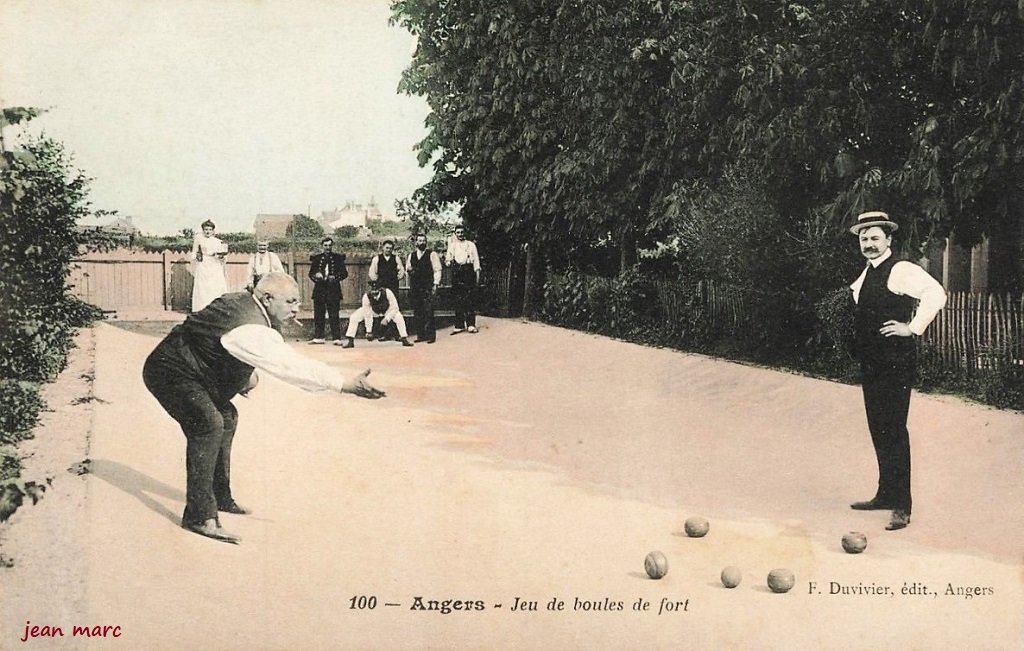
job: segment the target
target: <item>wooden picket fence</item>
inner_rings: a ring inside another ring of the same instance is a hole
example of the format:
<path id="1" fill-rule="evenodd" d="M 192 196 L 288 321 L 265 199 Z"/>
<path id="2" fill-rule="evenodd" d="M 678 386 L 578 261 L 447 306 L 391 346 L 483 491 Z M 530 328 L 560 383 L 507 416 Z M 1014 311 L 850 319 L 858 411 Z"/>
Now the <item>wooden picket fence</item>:
<path id="1" fill-rule="evenodd" d="M 968 375 L 1015 368 L 1024 374 L 1024 296 L 1016 296 L 962 292 L 949 294 L 947 304 L 918 341 L 921 360 L 932 367 L 961 372 Z M 733 288 L 707 279 L 692 284 L 664 279 L 653 283 L 657 312 L 665 324 L 701 322 L 711 331 L 739 340 L 759 336 L 760 325 L 744 296 Z M 610 292 L 615 280 L 587 276 L 587 286 L 600 285 Z"/>
<path id="2" fill-rule="evenodd" d="M 68 282 L 72 294 L 108 312 L 172 311 L 185 313 L 189 311 L 193 283 L 192 266 L 187 254 L 178 252 L 147 252 L 119 249 L 113 251 L 83 253 L 72 262 Z M 507 314 L 512 278 L 512 264 L 483 266 L 481 294 L 492 311 L 499 315 Z M 369 254 L 353 254 L 347 256 L 346 265 L 349 275 L 342 283 L 343 309 L 353 309 L 368 286 Z M 311 311 L 313 283 L 308 277 L 309 254 L 281 252 L 280 257 L 285 268 L 298 282 L 304 311 Z M 242 291 L 248 282 L 246 275 L 249 255 L 230 252 L 224 262 L 229 291 Z M 442 271 L 440 290 L 435 305 L 438 312 L 450 313 L 449 289 L 451 272 L 446 266 Z M 408 298 L 407 279 L 400 281 L 399 302 L 405 305 Z"/>
<path id="3" fill-rule="evenodd" d="M 926 331 L 922 339 L 922 351 L 930 360 L 944 368 L 961 369 L 969 373 L 1012 367 L 1024 367 L 1024 296 L 1015 297 L 1004 295 L 961 292 L 948 294 L 946 305 Z"/>

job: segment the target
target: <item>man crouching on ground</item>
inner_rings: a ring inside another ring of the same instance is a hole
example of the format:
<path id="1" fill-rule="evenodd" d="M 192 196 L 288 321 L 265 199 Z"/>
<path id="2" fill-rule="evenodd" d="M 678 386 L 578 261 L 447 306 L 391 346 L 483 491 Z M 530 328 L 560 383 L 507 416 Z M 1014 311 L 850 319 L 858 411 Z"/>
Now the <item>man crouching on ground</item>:
<path id="1" fill-rule="evenodd" d="M 231 401 L 238 394 L 244 395 L 256 382 L 255 368 L 262 370 L 293 385 L 311 391 L 334 391 L 374 399 L 386 395 L 367 381 L 370 369 L 347 379 L 330 366 L 301 355 L 286 344 L 279 331 L 283 322 L 296 318 L 300 303 L 299 287 L 292 277 L 284 273 L 271 273 L 261 278 L 252 293 L 242 292 L 223 295 L 173 329 L 148 357 L 143 368 L 144 384 L 170 416 L 178 422 L 187 440 L 186 453 L 187 488 L 182 527 L 198 534 L 226 542 L 239 543 L 241 538 L 224 530 L 219 523 L 218 511 L 242 514 L 251 512 L 234 501 L 230 487 L 230 463 L 231 445 L 239 416 Z"/>

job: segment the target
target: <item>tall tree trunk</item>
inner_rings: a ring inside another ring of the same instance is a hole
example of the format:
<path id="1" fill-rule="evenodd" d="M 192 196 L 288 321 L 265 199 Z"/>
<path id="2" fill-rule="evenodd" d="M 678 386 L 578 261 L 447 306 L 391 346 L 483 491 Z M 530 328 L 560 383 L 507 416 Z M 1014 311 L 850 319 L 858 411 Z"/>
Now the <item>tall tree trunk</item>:
<path id="1" fill-rule="evenodd" d="M 523 315 L 530 319 L 539 312 L 541 305 L 545 263 L 543 253 L 536 242 L 526 244 L 526 254 L 524 292 L 523 301 Z"/>
<path id="2" fill-rule="evenodd" d="M 636 241 L 631 232 L 627 232 L 623 237 L 620 246 L 620 250 L 619 273 L 621 274 L 633 267 L 637 262 Z"/>

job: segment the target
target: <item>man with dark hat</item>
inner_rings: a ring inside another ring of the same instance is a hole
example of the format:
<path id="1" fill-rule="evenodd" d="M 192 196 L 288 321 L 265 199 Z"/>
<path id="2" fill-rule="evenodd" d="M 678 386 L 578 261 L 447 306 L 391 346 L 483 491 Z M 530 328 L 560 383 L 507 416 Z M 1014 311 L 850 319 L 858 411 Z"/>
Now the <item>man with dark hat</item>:
<path id="1" fill-rule="evenodd" d="M 387 328 L 393 323 L 397 328 L 402 346 L 410 347 L 414 345 L 408 338 L 405 322 L 394 293 L 390 289 L 382 287 L 371 281 L 367 292 L 363 295 L 360 307 L 350 315 L 345 339 L 340 345 L 344 348 L 352 348 L 360 321 L 365 324 L 367 341 L 371 341 L 378 337 L 373 331 L 374 317 L 381 317 L 381 328 Z"/>
<path id="2" fill-rule="evenodd" d="M 344 255 L 333 252 L 333 241 L 331 237 L 324 237 L 321 242 L 322 252 L 311 256 L 308 276 L 314 283 L 312 295 L 314 310 L 314 337 L 310 343 L 315 344 L 325 344 L 325 318 L 329 323 L 332 337 L 336 345 L 341 345 L 340 306 L 342 296 L 341 283 L 348 275 Z"/>
<path id="3" fill-rule="evenodd" d="M 858 237 L 860 249 L 867 262 L 865 269 L 851 285 L 855 305 L 855 344 L 862 371 L 862 384 L 866 416 L 877 460 L 879 477 L 876 494 L 871 500 L 850 504 L 854 510 L 892 510 L 891 520 L 885 529 L 894 530 L 905 528 L 911 521 L 911 457 L 907 419 L 912 386 L 916 378 L 916 344 L 913 338 L 922 334 L 946 303 L 945 289 L 921 267 L 911 262 L 896 260 L 891 251 L 892 233 L 899 228 L 884 211 L 863 212 L 850 230 Z"/>

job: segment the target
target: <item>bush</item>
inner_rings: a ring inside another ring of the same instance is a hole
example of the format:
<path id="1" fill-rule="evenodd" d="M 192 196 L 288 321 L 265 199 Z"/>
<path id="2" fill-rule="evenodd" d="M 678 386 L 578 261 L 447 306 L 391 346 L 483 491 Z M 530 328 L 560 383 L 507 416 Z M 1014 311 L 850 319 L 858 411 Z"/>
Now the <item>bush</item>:
<path id="1" fill-rule="evenodd" d="M 71 295 L 66 295 L 56 311 L 56 316 L 70 327 L 75 329 L 87 327 L 98 321 L 102 321 L 104 317 L 102 309 Z"/>
<path id="2" fill-rule="evenodd" d="M 0 379 L 0 444 L 6 445 L 31 438 L 33 428 L 38 424 L 39 414 L 45 405 L 40 395 L 38 385 L 31 382 L 4 379 Z"/>
<path id="3" fill-rule="evenodd" d="M 20 475 L 21 466 L 18 458 L 13 448 L 4 446 L 0 448 L 0 484 L 10 480 L 17 479 Z"/>
<path id="4" fill-rule="evenodd" d="M 854 308 L 850 290 L 845 287 L 830 292 L 816 302 L 814 308 L 817 325 L 814 336 L 807 342 L 808 352 L 805 356 L 811 369 L 826 376 L 849 381 L 855 376 L 857 363 L 854 354 Z"/>
<path id="5" fill-rule="evenodd" d="M 54 318 L 54 308 L 43 308 L 33 306 L 24 308 L 20 315 L 4 315 L 0 324 L 0 378 L 14 378 L 38 382 L 51 380 L 66 367 L 68 353 L 73 345 L 74 328 L 64 321 Z"/>

